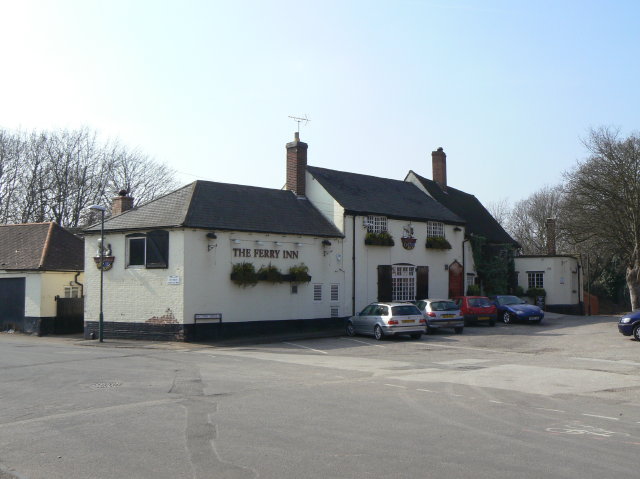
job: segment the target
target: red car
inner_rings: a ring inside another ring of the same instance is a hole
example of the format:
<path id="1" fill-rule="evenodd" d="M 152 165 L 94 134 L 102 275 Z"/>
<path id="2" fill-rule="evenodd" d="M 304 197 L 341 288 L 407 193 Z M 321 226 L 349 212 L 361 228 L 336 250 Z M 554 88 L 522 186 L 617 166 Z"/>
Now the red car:
<path id="1" fill-rule="evenodd" d="M 495 304 L 487 297 L 481 296 L 462 296 L 451 298 L 459 307 L 464 319 L 466 325 L 477 322 L 488 322 L 489 326 L 494 326 L 496 321 L 497 311 Z"/>

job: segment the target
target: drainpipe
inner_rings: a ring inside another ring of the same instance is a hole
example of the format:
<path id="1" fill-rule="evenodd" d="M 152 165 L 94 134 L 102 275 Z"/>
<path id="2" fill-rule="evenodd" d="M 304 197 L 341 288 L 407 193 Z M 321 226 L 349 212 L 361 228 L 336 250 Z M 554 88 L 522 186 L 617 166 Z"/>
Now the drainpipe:
<path id="1" fill-rule="evenodd" d="M 354 214 L 352 217 L 352 317 L 356 314 L 355 310 L 355 306 L 356 270 L 356 248 L 355 239 L 356 233 L 355 235 L 356 227 L 356 217 Z"/>
<path id="2" fill-rule="evenodd" d="M 79 272 L 78 271 L 75 275 L 74 279 L 74 283 L 80 286 L 80 297 L 83 297 L 83 284 L 77 281 L 78 278 L 81 273 Z"/>
<path id="3" fill-rule="evenodd" d="M 463 296 L 467 295 L 466 294 L 466 283 L 467 273 L 466 269 L 465 252 L 465 243 L 469 241 L 469 239 L 464 239 L 462 243 L 462 254 L 463 274 Z"/>

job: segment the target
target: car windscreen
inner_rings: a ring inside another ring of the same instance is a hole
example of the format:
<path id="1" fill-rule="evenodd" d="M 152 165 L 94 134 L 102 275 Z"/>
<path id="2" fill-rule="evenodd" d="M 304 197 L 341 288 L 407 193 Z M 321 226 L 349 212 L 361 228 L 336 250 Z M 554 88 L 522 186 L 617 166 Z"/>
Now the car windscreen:
<path id="1" fill-rule="evenodd" d="M 417 307 L 412 305 L 403 305 L 399 306 L 392 306 L 392 316 L 398 316 L 417 315 L 421 314 Z"/>
<path id="2" fill-rule="evenodd" d="M 498 298 L 499 303 L 502 305 L 523 304 L 524 302 L 522 299 L 516 296 L 503 296 Z"/>
<path id="3" fill-rule="evenodd" d="M 434 311 L 454 311 L 459 309 L 459 307 L 452 301 L 436 301 L 431 303 L 431 310 Z"/>
<path id="4" fill-rule="evenodd" d="M 488 298 L 469 298 L 468 302 L 470 307 L 481 307 L 490 306 L 491 304 Z"/>

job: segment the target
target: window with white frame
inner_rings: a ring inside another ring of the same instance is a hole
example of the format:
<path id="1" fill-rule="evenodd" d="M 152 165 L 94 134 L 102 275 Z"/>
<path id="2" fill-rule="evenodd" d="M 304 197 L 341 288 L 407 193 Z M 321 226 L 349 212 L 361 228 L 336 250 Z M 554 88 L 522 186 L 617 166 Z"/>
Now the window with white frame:
<path id="1" fill-rule="evenodd" d="M 339 307 L 337 306 L 331 306 L 330 309 L 330 317 L 339 317 Z"/>
<path id="2" fill-rule="evenodd" d="M 334 302 L 338 302 L 339 300 L 339 284 L 331 284 L 330 287 L 330 301 Z"/>
<path id="3" fill-rule="evenodd" d="M 411 301 L 415 300 L 416 294 L 416 283 L 415 266 L 409 265 L 392 265 L 392 301 Z"/>
<path id="4" fill-rule="evenodd" d="M 76 298 L 80 297 L 79 291 L 80 291 L 79 287 L 77 286 L 66 286 L 64 289 L 64 297 L 67 298 Z"/>
<path id="5" fill-rule="evenodd" d="M 544 272 L 538 271 L 527 272 L 528 280 L 528 288 L 544 288 Z"/>
<path id="6" fill-rule="evenodd" d="M 467 273 L 466 278 L 466 285 L 467 287 L 475 284 L 475 274 L 471 273 Z"/>
<path id="7" fill-rule="evenodd" d="M 444 227 L 444 223 L 440 222 L 432 221 L 427 221 L 427 237 L 445 237 Z"/>
<path id="8" fill-rule="evenodd" d="M 387 226 L 387 217 L 383 216 L 379 216 L 369 215 L 366 219 L 367 232 L 372 233 L 380 233 L 388 231 Z"/>
<path id="9" fill-rule="evenodd" d="M 313 300 L 314 302 L 318 302 L 322 301 L 323 291 L 323 285 L 318 283 L 313 285 Z"/>

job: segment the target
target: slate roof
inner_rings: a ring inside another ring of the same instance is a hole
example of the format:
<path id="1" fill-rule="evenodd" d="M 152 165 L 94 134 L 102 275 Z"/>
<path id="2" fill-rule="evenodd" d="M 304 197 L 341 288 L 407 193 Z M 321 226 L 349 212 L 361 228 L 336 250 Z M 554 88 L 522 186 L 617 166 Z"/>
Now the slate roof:
<path id="1" fill-rule="evenodd" d="M 342 233 L 331 223 L 306 199 L 299 199 L 292 191 L 271 189 L 198 180 L 164 196 L 105 220 L 105 231 L 122 231 L 157 228 L 188 227 L 221 230 L 304 235 L 326 237 L 343 237 Z M 87 228 L 86 233 L 95 233 L 100 231 L 100 223 Z"/>
<path id="2" fill-rule="evenodd" d="M 27 270 L 50 271 L 84 271 L 84 244 L 83 240 L 70 233 L 55 223 L 49 222 L 47 223 L 40 223 L 5 225 L 0 225 L 0 270 Z"/>
<path id="3" fill-rule="evenodd" d="M 512 244 L 515 246 L 520 246 L 502 227 L 492 216 L 475 196 L 448 186 L 443 190 L 437 182 L 423 177 L 412 171 L 415 176 L 433 197 L 437 201 L 442 204 L 455 213 L 466 220 L 466 233 L 485 237 L 489 242 L 501 244 Z"/>
<path id="4" fill-rule="evenodd" d="M 360 215 L 381 215 L 393 218 L 422 221 L 429 220 L 439 221 L 450 224 L 464 224 L 465 220 L 425 194 L 414 184 L 403 181 L 345 172 L 316 167 L 307 166 L 307 170 L 348 213 Z"/>

